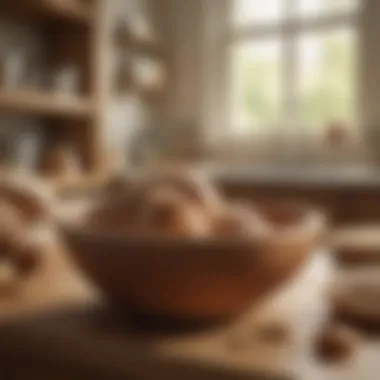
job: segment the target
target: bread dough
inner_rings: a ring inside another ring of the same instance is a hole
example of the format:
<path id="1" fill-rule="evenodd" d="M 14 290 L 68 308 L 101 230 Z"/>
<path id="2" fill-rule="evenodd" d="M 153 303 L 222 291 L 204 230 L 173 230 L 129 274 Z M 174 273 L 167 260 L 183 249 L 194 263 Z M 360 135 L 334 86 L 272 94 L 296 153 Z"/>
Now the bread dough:
<path id="1" fill-rule="evenodd" d="M 215 219 L 215 223 L 214 227 L 216 235 L 221 236 L 237 236 L 254 237 L 259 238 L 268 236 L 270 230 L 270 226 L 263 216 L 247 205 L 241 204 L 235 204 L 231 205 L 226 205 L 223 209 L 219 216 Z"/>
<path id="2" fill-rule="evenodd" d="M 169 235 L 178 236 L 203 237 L 210 236 L 212 232 L 210 220 L 206 212 L 198 203 L 189 201 L 185 195 L 179 191 L 169 188 L 161 188 L 153 192 L 149 195 L 144 207 L 141 211 L 139 221 L 139 225 L 142 230 L 155 231 L 160 234 L 164 233 Z"/>

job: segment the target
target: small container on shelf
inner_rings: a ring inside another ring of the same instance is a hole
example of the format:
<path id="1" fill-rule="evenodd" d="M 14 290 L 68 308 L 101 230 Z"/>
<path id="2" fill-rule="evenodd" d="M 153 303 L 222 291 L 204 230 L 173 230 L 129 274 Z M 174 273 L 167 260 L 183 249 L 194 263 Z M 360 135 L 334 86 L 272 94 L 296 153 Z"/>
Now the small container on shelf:
<path id="1" fill-rule="evenodd" d="M 27 66 L 24 86 L 29 89 L 34 90 L 39 90 L 44 89 L 46 80 L 43 67 L 41 63 L 37 61 L 33 60 L 31 60 Z"/>
<path id="2" fill-rule="evenodd" d="M 142 12 L 136 12 L 130 19 L 129 21 L 131 37 L 132 41 L 136 44 L 140 43 L 144 45 L 149 44 L 154 45 L 157 41 L 157 36 L 154 30 L 151 22 L 146 18 Z"/>
<path id="3" fill-rule="evenodd" d="M 0 167 L 6 166 L 5 167 L 9 166 L 13 164 L 14 158 L 14 153 L 12 145 L 13 131 L 8 129 L 8 124 L 6 119 L 2 118 L 0 120 Z"/>
<path id="4" fill-rule="evenodd" d="M 351 137 L 350 130 L 348 124 L 338 120 L 332 120 L 327 126 L 326 137 L 326 141 L 329 146 L 333 148 L 340 148 L 345 146 L 350 143 Z"/>
<path id="5" fill-rule="evenodd" d="M 43 139 L 39 126 L 34 121 L 18 117 L 2 117 L 0 120 L 0 162 L 6 165 L 9 165 L 16 168 L 23 168 L 27 170 L 32 170 L 36 169 L 41 144 Z"/>
<path id="6" fill-rule="evenodd" d="M 1 87 L 9 89 L 14 89 L 22 87 L 25 83 L 26 75 L 27 64 L 25 55 L 23 51 L 20 47 L 16 45 L 12 48 L 2 52 L 0 56 L 0 76 L 1 74 L 0 83 Z"/>
<path id="7" fill-rule="evenodd" d="M 63 95 L 74 95 L 79 93 L 80 89 L 80 70 L 78 66 L 72 63 L 66 63 L 68 64 L 57 65 L 53 67 L 50 71 L 50 75 L 48 83 L 49 90 L 56 94 Z"/>
<path id="8" fill-rule="evenodd" d="M 73 179 L 81 177 L 81 166 L 79 162 L 79 159 L 73 148 L 66 144 L 57 144 L 47 149 L 42 158 L 42 170 L 44 174 L 50 177 L 56 178 Z"/>
<path id="9" fill-rule="evenodd" d="M 135 61 L 133 65 L 133 80 L 134 86 L 136 90 L 144 95 L 157 95 L 161 94 L 164 88 L 166 79 L 165 71 L 163 65 L 159 62 L 153 59 L 144 57 L 138 57 Z"/>
<path id="10" fill-rule="evenodd" d="M 18 165 L 29 170 L 33 171 L 37 168 L 38 162 L 38 158 L 40 153 L 40 149 L 43 142 L 43 135 L 40 127 L 36 121 L 30 121 L 26 120 L 18 120 L 16 125 L 20 126 L 20 123 L 25 122 L 19 129 L 16 137 L 14 142 L 15 150 L 17 157 L 16 157 Z"/>
<path id="11" fill-rule="evenodd" d="M 122 19 L 117 25 L 114 32 L 114 44 L 116 48 L 124 50 L 129 50 L 140 55 L 140 53 L 150 56 L 157 56 L 160 49 L 160 39 L 154 31 L 152 24 L 144 17 L 142 17 L 138 12 L 128 19 Z"/>
<path id="12" fill-rule="evenodd" d="M 42 72 L 37 69 L 35 69 L 31 68 L 28 73 L 26 85 L 27 88 L 33 90 L 40 90 L 44 88 L 44 77 Z"/>

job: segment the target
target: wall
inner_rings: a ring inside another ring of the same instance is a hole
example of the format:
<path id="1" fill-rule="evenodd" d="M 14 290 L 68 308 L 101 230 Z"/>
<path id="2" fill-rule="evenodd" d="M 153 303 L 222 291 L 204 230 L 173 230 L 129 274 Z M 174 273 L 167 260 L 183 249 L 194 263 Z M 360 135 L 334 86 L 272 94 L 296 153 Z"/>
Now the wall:
<path id="1" fill-rule="evenodd" d="M 168 38 L 172 51 L 172 74 L 173 86 L 171 89 L 171 95 L 169 100 L 171 107 L 169 108 L 175 118 L 194 120 L 198 120 L 201 104 L 198 94 L 201 83 L 201 48 L 200 41 L 202 37 L 202 29 L 200 24 L 200 20 L 202 9 L 202 0 L 183 1 L 177 0 L 168 0 L 168 10 L 171 26 L 171 30 Z"/>
<path id="2" fill-rule="evenodd" d="M 372 147 L 373 157 L 380 164 L 380 109 L 379 105 L 380 93 L 380 45 L 378 37 L 380 34 L 380 2 L 377 0 L 367 0 L 367 4 L 362 19 L 363 30 L 362 33 L 362 66 L 360 74 L 362 79 L 361 94 L 361 102 L 360 106 L 366 132 L 367 140 Z"/>
<path id="3" fill-rule="evenodd" d="M 221 15 L 224 11 L 223 0 L 194 0 L 190 1 L 174 0 L 168 0 L 170 31 L 169 39 L 172 52 L 172 77 L 173 83 L 168 101 L 167 112 L 179 119 L 189 121 L 197 125 L 203 141 L 215 137 L 214 131 L 217 127 L 218 113 L 215 101 L 210 102 L 206 100 L 214 98 L 213 93 L 221 90 L 217 78 L 215 71 L 218 66 L 212 63 L 220 59 L 217 45 L 224 32 L 218 28 Z"/>
<path id="4" fill-rule="evenodd" d="M 361 103 L 362 112 L 367 124 L 380 123 L 380 110 L 377 99 L 380 94 L 380 72 L 379 68 L 380 60 L 380 45 L 378 42 L 378 38 L 380 31 L 380 26 L 379 22 L 380 18 L 380 2 L 376 0 L 369 0 L 366 7 L 361 21 L 363 26 L 362 37 L 362 50 L 361 52 L 363 65 L 361 75 L 363 81 L 362 90 L 362 105 Z"/>
<path id="5" fill-rule="evenodd" d="M 169 126 L 184 126 L 183 130 L 176 128 L 173 132 L 181 139 L 186 140 L 185 146 L 179 150 L 190 152 L 190 156 L 202 157 L 202 148 L 199 143 L 201 134 L 206 130 L 203 126 L 203 117 L 204 104 L 202 96 L 203 76 L 203 46 L 201 42 L 204 35 L 203 30 L 204 0 L 162 0 L 155 3 L 161 14 L 159 21 L 164 39 L 168 52 L 168 66 L 169 78 L 166 101 L 163 110 L 163 123 Z M 182 158 L 181 153 L 177 152 Z"/>

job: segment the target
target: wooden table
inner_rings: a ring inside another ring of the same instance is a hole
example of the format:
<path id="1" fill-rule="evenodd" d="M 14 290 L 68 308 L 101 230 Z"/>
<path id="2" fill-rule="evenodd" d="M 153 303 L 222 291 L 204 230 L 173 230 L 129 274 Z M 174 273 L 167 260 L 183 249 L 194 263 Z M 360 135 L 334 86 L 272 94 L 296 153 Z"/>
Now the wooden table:
<path id="1" fill-rule="evenodd" d="M 359 355 L 346 366 L 328 368 L 316 362 L 312 353 L 312 336 L 325 319 L 326 309 L 323 294 L 326 283 L 332 272 L 327 253 L 322 251 L 316 253 L 308 266 L 284 289 L 262 305 L 260 309 L 251 312 L 232 325 L 199 331 L 166 332 L 142 328 L 100 299 L 95 291 L 85 283 L 64 255 L 53 250 L 38 274 L 12 299 L 3 299 L 0 303 L 0 377 L 6 379 L 125 379 L 250 379 L 367 380 L 376 380 L 380 371 L 380 344 L 374 341 L 363 344 Z M 288 326 L 291 340 L 282 342 L 265 342 L 253 338 L 262 324 L 272 320 L 280 320 Z"/>
<path id="2" fill-rule="evenodd" d="M 359 224 L 354 224 L 340 227 L 333 235 L 332 244 L 334 247 L 334 251 L 338 260 L 343 264 L 365 265 L 372 264 L 380 265 L 380 224 Z"/>

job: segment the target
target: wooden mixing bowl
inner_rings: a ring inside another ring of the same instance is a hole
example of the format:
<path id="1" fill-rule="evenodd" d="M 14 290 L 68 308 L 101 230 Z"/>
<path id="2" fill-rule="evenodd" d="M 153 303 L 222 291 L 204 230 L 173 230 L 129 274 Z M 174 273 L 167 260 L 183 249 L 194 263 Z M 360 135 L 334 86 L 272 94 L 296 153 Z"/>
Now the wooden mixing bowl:
<path id="1" fill-rule="evenodd" d="M 307 259 L 318 243 L 324 223 L 320 214 L 312 209 L 286 204 L 275 204 L 262 208 L 270 220 L 275 222 L 275 230 L 271 235 L 259 241 L 243 239 L 214 238 L 197 240 L 156 237 L 141 237 L 118 233 L 92 231 L 84 226 L 80 227 L 74 224 L 62 226 L 62 232 L 72 256 L 82 270 L 112 302 L 145 315 L 173 320 L 223 320 L 233 318 L 255 303 L 270 291 L 281 285 L 294 274 Z"/>

